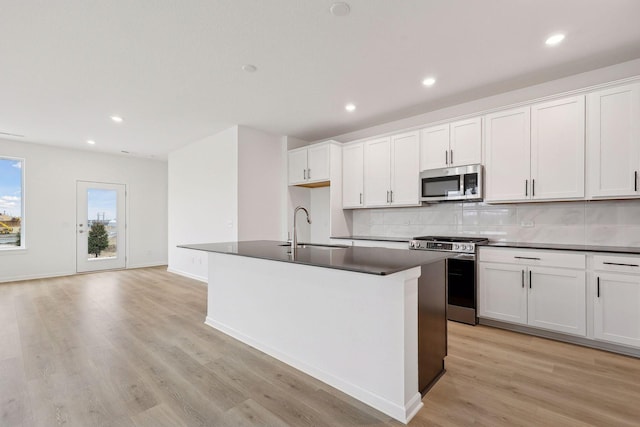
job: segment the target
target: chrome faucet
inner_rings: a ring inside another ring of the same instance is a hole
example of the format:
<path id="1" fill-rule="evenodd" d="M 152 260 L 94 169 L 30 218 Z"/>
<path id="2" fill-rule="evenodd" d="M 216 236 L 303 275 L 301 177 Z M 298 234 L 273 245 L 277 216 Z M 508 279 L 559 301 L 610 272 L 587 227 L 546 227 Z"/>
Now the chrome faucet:
<path id="1" fill-rule="evenodd" d="M 296 207 L 294 211 L 293 228 L 293 237 L 291 243 L 291 253 L 295 255 L 295 250 L 297 247 L 297 214 L 299 210 L 303 210 L 306 214 L 306 217 L 308 224 L 311 224 L 312 222 L 310 218 L 310 215 L 308 211 L 305 207 L 299 206 L 297 207 Z"/>

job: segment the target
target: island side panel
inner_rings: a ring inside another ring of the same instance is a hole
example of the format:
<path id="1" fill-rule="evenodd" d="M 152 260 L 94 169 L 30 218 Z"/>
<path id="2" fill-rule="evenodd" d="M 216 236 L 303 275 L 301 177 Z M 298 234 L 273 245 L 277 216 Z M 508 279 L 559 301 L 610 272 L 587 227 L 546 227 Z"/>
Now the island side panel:
<path id="1" fill-rule="evenodd" d="M 207 324 L 319 379 L 403 422 L 407 422 L 422 406 L 418 385 L 417 338 L 417 280 L 420 274 L 420 266 L 387 276 L 383 276 L 215 253 L 209 253 L 209 271 Z"/>

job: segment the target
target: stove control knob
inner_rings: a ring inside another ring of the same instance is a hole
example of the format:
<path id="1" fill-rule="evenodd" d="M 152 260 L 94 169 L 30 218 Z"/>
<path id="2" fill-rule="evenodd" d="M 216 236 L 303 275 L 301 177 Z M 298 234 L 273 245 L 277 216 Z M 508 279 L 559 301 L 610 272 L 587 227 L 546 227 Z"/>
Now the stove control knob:
<path id="1" fill-rule="evenodd" d="M 410 248 L 414 248 L 416 247 L 416 243 L 412 241 L 410 241 L 410 245 L 409 243 Z"/>
<path id="2" fill-rule="evenodd" d="M 456 251 L 461 249 L 461 245 L 460 245 L 456 243 L 455 243 L 451 246 L 453 246 L 453 250 L 457 250 Z"/>
<path id="3" fill-rule="evenodd" d="M 467 245 L 461 245 L 461 250 L 463 251 L 467 251 L 468 249 Z"/>

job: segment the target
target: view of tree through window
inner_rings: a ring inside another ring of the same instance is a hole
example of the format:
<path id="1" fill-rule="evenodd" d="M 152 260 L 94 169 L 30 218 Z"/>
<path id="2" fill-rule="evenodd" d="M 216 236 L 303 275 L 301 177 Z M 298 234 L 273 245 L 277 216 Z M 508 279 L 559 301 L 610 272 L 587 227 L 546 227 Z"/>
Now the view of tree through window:
<path id="1" fill-rule="evenodd" d="M 0 157 L 0 249 L 8 249 L 23 246 L 24 243 L 22 237 L 24 224 L 23 223 L 23 202 L 22 198 L 23 190 L 23 168 L 24 164 L 23 160 L 19 159 L 6 158 Z"/>

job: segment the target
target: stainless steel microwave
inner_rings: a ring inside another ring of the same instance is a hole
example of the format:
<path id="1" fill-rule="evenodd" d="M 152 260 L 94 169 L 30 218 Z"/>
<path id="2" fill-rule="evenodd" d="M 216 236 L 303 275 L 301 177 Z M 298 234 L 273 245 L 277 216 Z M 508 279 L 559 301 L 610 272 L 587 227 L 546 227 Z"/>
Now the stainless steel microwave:
<path id="1" fill-rule="evenodd" d="M 482 200 L 483 194 L 483 169 L 481 164 L 429 170 L 420 173 L 421 202 L 459 201 L 478 201 Z"/>

